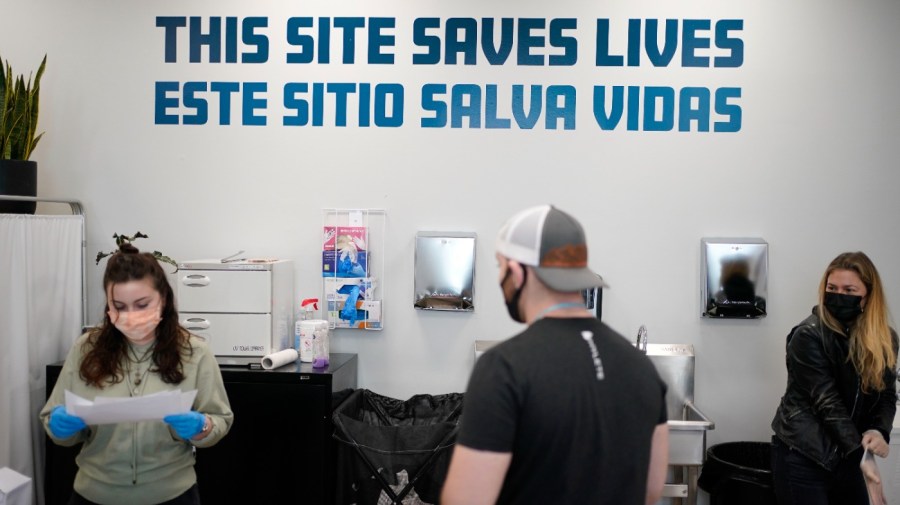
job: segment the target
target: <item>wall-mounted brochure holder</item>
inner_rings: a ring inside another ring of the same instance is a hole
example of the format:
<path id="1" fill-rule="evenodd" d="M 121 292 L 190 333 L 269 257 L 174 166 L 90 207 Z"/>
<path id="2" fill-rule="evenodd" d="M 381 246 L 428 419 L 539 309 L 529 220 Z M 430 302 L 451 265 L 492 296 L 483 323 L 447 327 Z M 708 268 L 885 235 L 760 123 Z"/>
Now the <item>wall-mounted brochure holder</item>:
<path id="1" fill-rule="evenodd" d="M 418 232 L 416 236 L 414 282 L 414 308 L 423 310 L 474 311 L 475 242 L 477 234 L 464 232 Z"/>
<path id="2" fill-rule="evenodd" d="M 768 255 L 768 245 L 764 240 L 757 238 L 702 238 L 701 243 L 701 262 L 702 278 L 701 300 L 703 308 L 701 316 L 715 318 L 760 318 L 766 315 Z"/>
<path id="3" fill-rule="evenodd" d="M 385 211 L 380 209 L 323 209 L 322 251 L 321 265 L 326 318 L 331 329 L 352 329 L 381 330 L 383 326 L 384 309 L 383 305 L 384 291 L 383 283 L 385 271 Z"/>

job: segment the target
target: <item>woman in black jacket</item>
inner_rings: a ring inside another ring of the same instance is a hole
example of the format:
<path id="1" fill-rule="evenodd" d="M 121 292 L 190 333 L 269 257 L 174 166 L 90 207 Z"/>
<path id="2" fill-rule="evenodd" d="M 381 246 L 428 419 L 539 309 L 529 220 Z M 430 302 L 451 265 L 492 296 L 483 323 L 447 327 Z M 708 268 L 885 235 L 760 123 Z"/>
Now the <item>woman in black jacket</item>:
<path id="1" fill-rule="evenodd" d="M 819 286 L 818 303 L 812 314 L 792 330 L 787 338 L 787 387 L 772 423 L 773 431 L 772 464 L 775 489 L 780 505 L 869 505 L 869 499 L 860 463 L 865 450 L 883 458 L 888 455 L 888 442 L 896 407 L 896 384 L 897 336 L 888 323 L 888 311 L 879 275 L 871 260 L 862 252 L 842 253 L 829 264 Z M 869 478 L 871 489 L 881 497 L 881 484 Z"/>

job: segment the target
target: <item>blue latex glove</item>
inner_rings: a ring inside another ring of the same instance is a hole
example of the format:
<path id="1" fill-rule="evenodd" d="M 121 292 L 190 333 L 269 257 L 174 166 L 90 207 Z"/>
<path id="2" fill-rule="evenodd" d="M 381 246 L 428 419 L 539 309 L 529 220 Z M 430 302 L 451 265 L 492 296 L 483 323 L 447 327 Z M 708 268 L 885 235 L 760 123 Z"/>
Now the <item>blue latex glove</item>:
<path id="1" fill-rule="evenodd" d="M 348 320 L 351 327 L 355 327 L 357 321 L 364 321 L 368 319 L 368 314 L 366 310 L 361 310 L 357 309 L 354 313 L 348 313 L 343 310 L 340 314 L 340 319 L 344 320 Z"/>
<path id="2" fill-rule="evenodd" d="M 181 438 L 188 440 L 200 433 L 204 427 L 205 419 L 204 415 L 195 411 L 191 411 L 183 414 L 175 414 L 164 417 L 163 421 L 171 426 Z"/>
<path id="3" fill-rule="evenodd" d="M 356 285 L 346 284 L 340 287 L 336 292 L 340 294 L 345 294 L 350 295 L 355 289 L 357 292 L 357 298 L 361 290 L 360 286 Z"/>
<path id="4" fill-rule="evenodd" d="M 53 435 L 58 438 L 63 439 L 69 438 L 82 430 L 87 426 L 83 419 L 67 413 L 64 406 L 58 404 L 51 412 L 49 419 L 49 427 Z"/>
<path id="5" fill-rule="evenodd" d="M 356 305 L 359 297 L 360 291 L 359 286 L 352 286 L 340 314 L 340 318 L 344 320 L 351 320 L 351 327 L 355 322 L 357 311 Z"/>
<path id="6" fill-rule="evenodd" d="M 352 278 L 365 277 L 365 269 L 358 263 L 353 262 L 348 255 L 348 257 L 343 258 L 338 262 L 337 269 L 337 277 Z"/>
<path id="7" fill-rule="evenodd" d="M 350 271 L 353 265 L 352 260 L 347 256 L 343 256 L 338 263 L 338 270 L 337 268 L 338 273 L 346 273 Z"/>

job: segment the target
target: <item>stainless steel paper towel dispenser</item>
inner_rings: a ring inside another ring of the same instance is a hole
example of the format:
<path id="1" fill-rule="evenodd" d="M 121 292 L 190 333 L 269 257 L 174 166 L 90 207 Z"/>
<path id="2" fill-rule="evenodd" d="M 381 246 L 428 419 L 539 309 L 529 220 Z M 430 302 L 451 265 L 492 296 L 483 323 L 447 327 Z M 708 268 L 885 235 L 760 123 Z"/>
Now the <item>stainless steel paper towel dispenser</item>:
<path id="1" fill-rule="evenodd" d="M 757 318 L 766 316 L 768 253 L 768 245 L 764 240 L 757 238 L 702 238 L 701 243 L 701 255 L 702 287 L 701 292 L 702 316 L 720 318 Z"/>
<path id="2" fill-rule="evenodd" d="M 477 234 L 465 232 L 418 232 L 416 238 L 414 284 L 414 307 L 418 309 L 456 311 L 474 311 L 475 240 Z"/>

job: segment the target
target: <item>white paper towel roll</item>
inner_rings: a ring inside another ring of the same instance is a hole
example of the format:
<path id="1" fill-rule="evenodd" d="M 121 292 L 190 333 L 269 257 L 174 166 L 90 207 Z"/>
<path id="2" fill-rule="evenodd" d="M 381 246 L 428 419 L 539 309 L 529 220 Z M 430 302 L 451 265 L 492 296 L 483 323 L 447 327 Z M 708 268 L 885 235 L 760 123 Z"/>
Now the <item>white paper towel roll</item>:
<path id="1" fill-rule="evenodd" d="M 294 349 L 286 349 L 275 353 L 264 356 L 261 362 L 263 368 L 267 370 L 277 368 L 297 360 L 299 356 L 297 351 Z"/>

